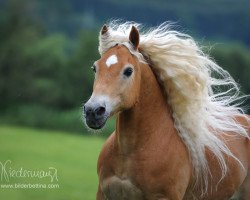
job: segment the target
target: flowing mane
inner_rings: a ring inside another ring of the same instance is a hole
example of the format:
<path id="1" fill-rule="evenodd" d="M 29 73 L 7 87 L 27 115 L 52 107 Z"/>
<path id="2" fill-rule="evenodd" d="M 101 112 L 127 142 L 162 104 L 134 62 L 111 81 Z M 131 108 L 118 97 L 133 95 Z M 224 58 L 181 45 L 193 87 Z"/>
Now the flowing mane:
<path id="1" fill-rule="evenodd" d="M 241 166 L 241 163 L 231 152 L 224 142 L 220 138 L 220 134 L 229 134 L 234 132 L 244 137 L 249 138 L 245 127 L 236 121 L 238 117 L 245 117 L 244 112 L 240 107 L 240 103 L 246 98 L 240 95 L 239 87 L 230 74 L 219 66 L 207 56 L 190 36 L 176 31 L 171 30 L 171 26 L 165 23 L 155 28 L 146 31 L 142 30 L 141 25 L 131 22 L 122 23 L 114 22 L 109 23 L 109 32 L 100 35 L 99 51 L 101 55 L 118 43 L 123 44 L 129 49 L 132 54 L 138 58 L 140 62 L 146 62 L 150 59 L 150 65 L 156 73 L 166 93 L 166 97 L 172 110 L 174 122 L 179 135 L 183 140 L 189 151 L 193 166 L 196 180 L 203 179 L 206 188 L 208 183 L 209 169 L 205 153 L 205 148 L 213 152 L 220 165 L 222 178 L 227 174 L 227 165 L 223 154 L 233 157 Z M 129 33 L 133 24 L 140 32 L 140 36 L 139 51 L 135 51 L 129 41 Z M 219 89 L 223 86 L 223 90 Z"/>

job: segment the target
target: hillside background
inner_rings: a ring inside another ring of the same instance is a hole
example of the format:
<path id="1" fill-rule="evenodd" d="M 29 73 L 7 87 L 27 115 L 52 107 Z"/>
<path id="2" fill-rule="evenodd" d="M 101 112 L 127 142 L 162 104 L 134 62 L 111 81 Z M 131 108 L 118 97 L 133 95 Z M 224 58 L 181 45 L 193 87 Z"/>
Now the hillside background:
<path id="1" fill-rule="evenodd" d="M 246 0 L 181 0 L 177 1 L 165 0 L 129 0 L 123 1 L 113 0 L 0 0 L 0 124 L 28 126 L 49 129 L 56 129 L 67 130 L 77 133 L 87 133 L 81 120 L 81 107 L 90 95 L 92 90 L 93 76 L 91 69 L 92 64 L 99 56 L 97 51 L 98 43 L 98 32 L 102 24 L 112 19 L 132 20 L 150 26 L 155 26 L 165 21 L 175 22 L 177 30 L 187 33 L 194 37 L 200 44 L 211 47 L 208 52 L 220 65 L 227 69 L 241 86 L 244 93 L 250 94 L 250 1 Z M 114 122 L 111 120 L 104 131 L 106 135 L 112 131 Z"/>

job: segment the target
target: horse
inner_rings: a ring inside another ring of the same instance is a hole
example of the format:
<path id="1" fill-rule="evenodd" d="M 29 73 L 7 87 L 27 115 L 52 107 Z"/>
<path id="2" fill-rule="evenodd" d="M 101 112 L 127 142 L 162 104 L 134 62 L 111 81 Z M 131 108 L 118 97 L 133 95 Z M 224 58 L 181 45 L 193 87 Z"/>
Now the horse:
<path id="1" fill-rule="evenodd" d="M 83 111 L 85 122 L 89 128 L 94 130 L 103 128 L 108 118 L 116 115 L 116 128 L 106 141 L 103 146 L 98 159 L 97 168 L 99 180 L 98 190 L 96 196 L 96 200 L 174 200 L 189 199 L 220 200 L 229 199 L 237 192 L 241 199 L 249 199 L 250 167 L 250 143 L 249 139 L 250 119 L 241 107 L 241 103 L 246 98 L 240 94 L 239 87 L 227 71 L 223 69 L 205 54 L 191 36 L 172 30 L 171 25 L 164 23 L 157 27 L 145 30 L 139 24 L 132 22 L 121 23 L 116 21 L 103 26 L 99 35 L 99 50 L 101 58 L 94 63 L 93 68 L 95 75 L 92 95 L 84 106 Z"/>

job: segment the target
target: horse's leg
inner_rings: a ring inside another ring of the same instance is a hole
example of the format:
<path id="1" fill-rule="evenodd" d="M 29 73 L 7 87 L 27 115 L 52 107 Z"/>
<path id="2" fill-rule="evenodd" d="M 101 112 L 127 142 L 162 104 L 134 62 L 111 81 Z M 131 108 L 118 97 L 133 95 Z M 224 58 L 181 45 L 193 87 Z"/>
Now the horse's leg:
<path id="1" fill-rule="evenodd" d="M 101 192 L 100 186 L 99 184 L 98 189 L 96 197 L 96 200 L 105 200 L 105 198 L 102 191 Z"/>

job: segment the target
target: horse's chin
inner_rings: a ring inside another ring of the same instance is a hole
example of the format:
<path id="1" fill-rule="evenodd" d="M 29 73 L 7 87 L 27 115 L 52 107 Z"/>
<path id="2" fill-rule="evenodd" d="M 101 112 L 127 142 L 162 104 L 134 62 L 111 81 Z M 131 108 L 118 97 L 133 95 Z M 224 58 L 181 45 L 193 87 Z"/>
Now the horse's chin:
<path id="1" fill-rule="evenodd" d="M 88 124 L 88 126 L 90 129 L 99 130 L 103 128 L 105 126 L 106 122 L 103 123 L 99 125 L 93 126 L 89 126 Z"/>

